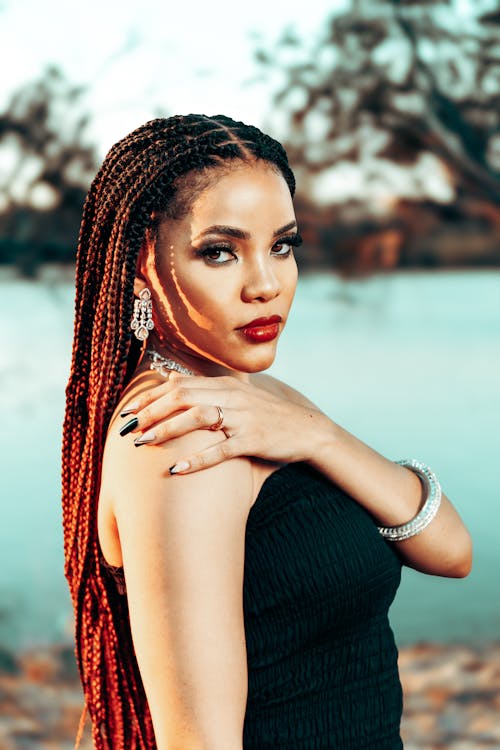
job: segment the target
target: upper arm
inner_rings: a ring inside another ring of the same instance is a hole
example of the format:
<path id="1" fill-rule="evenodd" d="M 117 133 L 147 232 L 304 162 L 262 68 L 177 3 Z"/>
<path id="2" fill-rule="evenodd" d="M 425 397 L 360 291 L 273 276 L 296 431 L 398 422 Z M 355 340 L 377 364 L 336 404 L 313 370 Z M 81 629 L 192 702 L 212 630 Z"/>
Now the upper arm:
<path id="1" fill-rule="evenodd" d="M 152 716 L 158 748 L 212 748 L 234 750 L 242 746 L 242 732 L 247 696 L 247 667 L 242 599 L 245 531 L 251 492 L 251 469 L 248 459 L 233 459 L 206 470 L 183 476 L 170 476 L 168 468 L 178 459 L 221 439 L 206 431 L 198 431 L 160 446 L 137 450 L 128 438 L 117 438 L 112 502 L 118 527 L 126 581 L 133 641 Z"/>

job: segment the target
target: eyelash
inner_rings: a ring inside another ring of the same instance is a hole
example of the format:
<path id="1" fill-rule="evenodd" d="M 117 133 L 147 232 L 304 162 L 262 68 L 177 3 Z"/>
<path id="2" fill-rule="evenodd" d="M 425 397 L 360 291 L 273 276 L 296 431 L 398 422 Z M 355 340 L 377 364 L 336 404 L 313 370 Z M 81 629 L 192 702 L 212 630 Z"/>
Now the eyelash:
<path id="1" fill-rule="evenodd" d="M 196 250 L 196 255 L 205 259 L 209 263 L 213 265 L 223 265 L 231 261 L 220 261 L 208 257 L 212 254 L 218 252 L 220 253 L 224 252 L 231 253 L 236 260 L 236 256 L 233 245 L 215 244 Z M 299 247 L 302 243 L 302 238 L 299 233 L 297 233 L 282 238 L 273 245 L 273 248 L 277 246 L 286 245 L 290 246 L 289 250 L 284 253 L 274 253 L 278 257 L 289 257 L 292 247 Z"/>

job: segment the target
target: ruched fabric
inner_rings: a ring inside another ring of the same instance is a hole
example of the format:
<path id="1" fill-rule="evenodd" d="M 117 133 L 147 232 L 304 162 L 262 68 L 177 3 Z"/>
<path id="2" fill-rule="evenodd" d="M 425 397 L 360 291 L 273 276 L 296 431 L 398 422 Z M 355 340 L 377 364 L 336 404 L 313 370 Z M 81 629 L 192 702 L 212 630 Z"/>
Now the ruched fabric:
<path id="1" fill-rule="evenodd" d="M 397 665 L 398 654 L 387 613 L 400 582 L 401 562 L 393 547 L 382 539 L 371 516 L 359 504 L 305 463 L 284 465 L 266 479 L 249 513 L 246 531 L 243 599 L 248 667 L 248 698 L 243 732 L 244 750 L 394 750 L 402 748 L 399 730 L 402 710 L 402 694 Z"/>
<path id="2" fill-rule="evenodd" d="M 249 513 L 246 527 L 243 602 L 248 669 L 248 698 L 243 730 L 243 750 L 402 750 L 399 731 L 402 709 L 402 694 L 397 665 L 397 650 L 387 614 L 400 582 L 401 562 L 393 547 L 381 537 L 371 516 L 355 501 L 304 462 L 282 466 L 266 479 Z M 126 594 L 123 570 L 100 560 L 114 578 L 119 593 Z"/>

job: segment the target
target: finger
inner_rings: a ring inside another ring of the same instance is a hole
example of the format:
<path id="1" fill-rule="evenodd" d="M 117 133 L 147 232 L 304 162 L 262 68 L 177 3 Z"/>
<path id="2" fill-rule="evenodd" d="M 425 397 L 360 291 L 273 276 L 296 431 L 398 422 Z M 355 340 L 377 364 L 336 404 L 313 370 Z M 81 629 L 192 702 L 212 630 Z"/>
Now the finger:
<path id="1" fill-rule="evenodd" d="M 211 405 L 197 405 L 160 422 L 155 423 L 153 427 L 142 432 L 134 441 L 135 446 L 144 445 L 159 445 L 175 437 L 181 436 L 193 431 L 201 429 L 208 429 L 217 421 L 218 415 L 218 411 L 216 407 Z M 226 438 L 230 436 L 228 425 L 226 423 L 227 414 L 224 414 L 224 423 L 221 427 L 221 431 L 226 430 Z"/>
<path id="2" fill-rule="evenodd" d="M 151 403 L 155 401 L 167 392 L 169 387 L 169 382 L 167 381 L 145 391 L 135 398 L 132 402 L 126 403 L 120 412 L 120 417 L 124 417 L 130 414 L 137 413 Z"/>
<path id="3" fill-rule="evenodd" d="M 237 440 L 234 438 L 227 439 L 210 447 L 205 450 L 185 459 L 181 459 L 168 469 L 171 475 L 191 473 L 214 466 L 224 461 L 242 454 L 238 451 L 237 444 Z"/>
<path id="4" fill-rule="evenodd" d="M 157 399 L 135 413 L 136 421 L 130 430 L 135 432 L 148 429 L 160 422 L 171 417 L 178 412 L 202 406 L 207 407 L 201 414 L 196 412 L 195 416 L 199 421 L 198 428 L 205 429 L 216 422 L 218 418 L 217 404 L 225 410 L 228 406 L 233 405 L 230 395 L 224 390 L 220 391 L 215 398 L 213 390 L 188 387 L 187 384 L 176 384 L 169 392 L 161 394 Z"/>
<path id="5" fill-rule="evenodd" d="M 120 413 L 122 418 L 133 414 L 138 417 L 138 425 L 142 430 L 153 424 L 156 419 L 167 417 L 172 411 L 163 411 L 161 406 L 151 412 L 145 411 L 151 404 L 155 404 L 164 396 L 176 389 L 181 387 L 186 392 L 190 390 L 219 391 L 226 399 L 225 404 L 233 406 L 237 406 L 245 396 L 243 386 L 248 384 L 243 384 L 235 378 L 230 376 L 185 376 L 173 371 L 165 382 L 147 390 L 138 396 L 131 402 L 125 404 Z M 209 399 L 204 399 L 204 403 L 220 403 L 220 398 L 216 400 L 213 396 Z"/>
<path id="6" fill-rule="evenodd" d="M 126 416 L 129 414 L 138 412 L 160 397 L 174 388 L 179 386 L 187 388 L 218 389 L 225 389 L 231 386 L 238 388 L 239 383 L 236 379 L 229 376 L 185 376 L 172 370 L 164 382 L 146 390 L 123 407 L 120 416 Z"/>

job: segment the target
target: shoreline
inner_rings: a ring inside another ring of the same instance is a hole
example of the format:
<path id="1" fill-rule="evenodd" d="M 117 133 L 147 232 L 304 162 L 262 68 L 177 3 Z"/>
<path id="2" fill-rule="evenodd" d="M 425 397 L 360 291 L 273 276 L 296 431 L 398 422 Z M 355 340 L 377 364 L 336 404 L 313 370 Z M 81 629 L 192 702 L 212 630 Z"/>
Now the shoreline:
<path id="1" fill-rule="evenodd" d="M 416 276 L 463 275 L 469 274 L 486 275 L 498 275 L 500 271 L 500 265 L 496 264 L 488 265 L 475 265 L 439 266 L 435 267 L 417 266 L 399 266 L 392 268 L 381 268 L 362 273 L 346 275 L 338 269 L 320 266 L 316 267 L 307 267 L 300 270 L 299 278 L 304 279 L 318 276 L 335 278 L 347 284 L 366 281 L 378 277 L 384 277 L 402 275 Z M 76 265 L 72 263 L 65 264 L 54 262 L 46 262 L 37 267 L 36 274 L 32 276 L 23 275 L 15 265 L 7 264 L 0 264 L 0 282 L 20 282 L 30 284 L 37 283 L 44 284 L 65 283 L 74 285 Z"/>
<path id="2" fill-rule="evenodd" d="M 423 642 L 399 648 L 399 666 L 404 695 L 404 708 L 401 732 L 406 750 L 431 750 L 445 748 L 460 750 L 475 750 L 481 748 L 500 748 L 500 640 L 475 646 L 464 644 L 443 644 Z M 27 746 L 37 750 L 49 747 L 53 750 L 72 750 L 83 705 L 83 699 L 72 647 L 59 645 L 27 650 L 18 654 L 0 650 L 0 749 L 5 750 L 24 750 Z M 92 750 L 88 718 L 79 750 Z"/>

